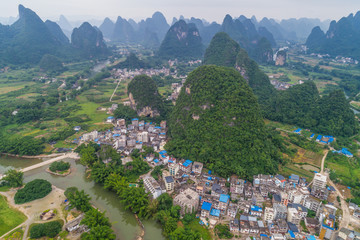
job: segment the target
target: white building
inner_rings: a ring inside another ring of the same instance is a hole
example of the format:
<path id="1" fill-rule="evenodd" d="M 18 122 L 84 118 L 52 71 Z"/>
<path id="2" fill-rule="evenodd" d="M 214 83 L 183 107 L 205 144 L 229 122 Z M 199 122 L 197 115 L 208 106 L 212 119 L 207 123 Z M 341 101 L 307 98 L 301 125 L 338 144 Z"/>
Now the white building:
<path id="1" fill-rule="evenodd" d="M 301 215 L 296 208 L 288 208 L 287 213 L 287 221 L 292 223 L 296 225 L 299 225 L 302 218 Z"/>
<path id="2" fill-rule="evenodd" d="M 199 194 L 189 188 L 184 191 L 176 196 L 174 199 L 174 205 L 179 205 L 181 208 L 181 212 L 182 214 L 195 212 L 196 211 L 198 210 L 199 202 Z"/>
<path id="3" fill-rule="evenodd" d="M 275 217 L 274 209 L 269 207 L 266 207 L 265 210 L 264 217 L 264 221 L 273 221 Z"/>
<path id="4" fill-rule="evenodd" d="M 322 190 L 326 188 L 327 178 L 327 176 L 320 173 L 316 173 L 314 177 L 313 182 L 312 191 Z"/>
<path id="5" fill-rule="evenodd" d="M 161 195 L 162 193 L 166 192 L 166 191 L 162 189 L 157 181 L 152 177 L 148 176 L 149 177 L 144 178 L 143 183 L 144 181 L 144 185 L 146 192 L 150 192 L 150 193 L 154 199 L 155 199 Z"/>

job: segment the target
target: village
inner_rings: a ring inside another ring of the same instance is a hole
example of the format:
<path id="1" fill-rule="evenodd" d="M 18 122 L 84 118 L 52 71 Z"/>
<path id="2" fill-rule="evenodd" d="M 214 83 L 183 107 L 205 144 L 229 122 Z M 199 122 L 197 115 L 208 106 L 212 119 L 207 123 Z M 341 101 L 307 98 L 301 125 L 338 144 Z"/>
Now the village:
<path id="1" fill-rule="evenodd" d="M 127 125 L 125 119 L 116 119 L 110 116 L 105 122 L 114 124 L 114 129 L 101 132 L 94 131 L 84 134 L 77 140 L 78 144 L 93 141 L 100 145 L 110 145 L 122 155 L 122 165 L 132 161 L 130 154 L 136 149 L 142 151 L 144 146 L 152 147 L 156 153 L 147 155 L 144 159 L 152 169 L 157 166 L 162 166 L 162 177 L 157 180 L 149 173 L 140 177 L 144 184 L 145 191 L 154 199 L 158 198 L 162 193 L 167 193 L 173 198 L 174 204 L 181 206 L 181 213 L 196 213 L 200 224 L 208 228 L 213 228 L 218 224 L 226 224 L 235 237 L 256 239 L 256 238 L 277 240 L 288 239 L 354 239 L 350 236 L 360 237 L 360 233 L 347 229 L 347 224 L 342 224 L 343 218 L 348 217 L 360 219 L 360 208 L 355 204 L 342 206 L 337 190 L 329 182 L 328 172 L 315 172 L 313 180 L 308 183 L 305 178 L 293 174 L 287 178 L 281 175 L 255 175 L 251 181 L 232 176 L 227 179 L 216 176 L 209 170 L 205 169 L 202 163 L 186 159 L 177 159 L 169 155 L 164 149 L 167 139 L 167 130 L 166 121 L 162 121 L 158 127 L 155 123 L 142 121 L 137 118 L 132 119 L 131 123 Z M 319 135 L 317 142 L 333 141 L 332 137 Z M 344 207 L 352 211 L 352 216 L 345 216 Z"/>

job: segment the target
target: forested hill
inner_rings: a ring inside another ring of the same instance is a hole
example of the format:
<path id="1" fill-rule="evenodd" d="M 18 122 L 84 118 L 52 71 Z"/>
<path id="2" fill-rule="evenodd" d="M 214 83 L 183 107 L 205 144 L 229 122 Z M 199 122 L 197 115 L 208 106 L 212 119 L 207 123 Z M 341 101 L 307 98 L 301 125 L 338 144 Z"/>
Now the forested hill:
<path id="1" fill-rule="evenodd" d="M 162 115 L 162 116 L 166 113 L 164 103 L 158 91 L 155 81 L 147 75 L 139 75 L 135 77 L 131 81 L 128 86 L 128 92 L 131 103 L 131 107 L 136 110 L 139 116 L 145 116 L 156 117 Z"/>
<path id="2" fill-rule="evenodd" d="M 240 48 L 234 42 L 226 33 L 218 33 L 213 39 L 209 47 L 206 51 L 204 61 L 205 64 L 213 64 L 223 66 L 231 66 L 238 70 L 248 83 L 257 97 L 263 112 L 264 117 L 272 120 L 304 127 L 320 133 L 338 136 L 350 136 L 356 134 L 358 129 L 354 114 L 350 108 L 349 104 L 345 97 L 344 93 L 337 91 L 322 97 L 321 98 L 314 82 L 309 81 L 301 85 L 294 86 L 285 91 L 278 91 L 272 86 L 268 77 L 264 72 L 262 72 L 256 62 L 249 58 L 245 50 Z M 236 54 L 232 50 L 240 49 Z M 237 58 L 234 60 L 235 54 Z"/>
<path id="3" fill-rule="evenodd" d="M 359 46 L 360 38 L 360 12 L 357 12 L 356 15 L 351 14 L 347 17 L 341 18 L 338 22 L 334 21 L 331 22 L 328 31 L 325 33 L 318 27 L 313 28 L 312 32 L 307 39 L 306 44 L 309 52 L 312 52 L 325 54 L 329 54 L 335 57 L 339 55 L 342 56 L 351 57 L 360 60 L 360 44 Z"/>
<path id="4" fill-rule="evenodd" d="M 275 173 L 280 160 L 277 148 L 271 140 L 263 121 L 259 105 L 255 96 L 243 77 L 235 69 L 213 66 L 202 66 L 190 73 L 182 89 L 176 104 L 171 114 L 169 122 L 169 132 L 172 140 L 166 145 L 166 149 L 175 156 L 181 158 L 188 158 L 205 163 L 206 167 L 213 170 L 222 176 L 229 176 L 234 173 L 244 177 L 250 177 L 255 174 L 262 173 Z"/>
<path id="5" fill-rule="evenodd" d="M 17 64 L 29 64 L 34 65 L 39 63 L 43 56 L 47 54 L 54 55 L 64 60 L 78 59 L 92 57 L 102 56 L 108 50 L 103 42 L 101 31 L 90 26 L 84 25 L 76 30 L 75 34 L 72 38 L 72 45 L 68 40 L 57 23 L 49 21 L 43 22 L 39 16 L 32 10 L 19 5 L 19 18 L 15 23 L 10 26 L 5 26 L 0 24 L 0 65 Z"/>
<path id="6" fill-rule="evenodd" d="M 189 24 L 182 20 L 177 22 L 170 28 L 161 44 L 158 54 L 161 58 L 166 59 L 194 59 L 203 57 L 204 47 L 199 32 L 195 25 L 191 23 Z"/>
<path id="7" fill-rule="evenodd" d="M 220 31 L 227 33 L 230 37 L 239 43 L 242 48 L 246 49 L 246 50 L 252 58 L 258 62 L 263 63 L 273 63 L 273 52 L 271 43 L 268 39 L 261 35 L 259 33 L 253 23 L 248 19 L 242 22 L 238 19 L 233 19 L 230 15 L 226 15 L 223 21 Z M 267 32 L 268 37 L 273 35 L 269 32 Z"/>

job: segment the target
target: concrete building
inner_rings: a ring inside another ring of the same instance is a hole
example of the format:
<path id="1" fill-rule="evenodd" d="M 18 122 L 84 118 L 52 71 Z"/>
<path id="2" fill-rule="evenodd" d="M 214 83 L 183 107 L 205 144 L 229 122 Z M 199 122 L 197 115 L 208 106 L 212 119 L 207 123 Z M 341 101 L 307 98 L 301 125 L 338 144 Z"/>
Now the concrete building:
<path id="1" fill-rule="evenodd" d="M 153 199 L 155 199 L 161 195 L 162 193 L 166 192 L 166 191 L 162 189 L 158 182 L 152 177 L 149 176 L 149 177 L 144 178 L 143 183 L 144 181 L 144 185 L 146 192 L 150 192 L 151 196 L 152 194 Z"/>
<path id="2" fill-rule="evenodd" d="M 203 167 L 203 163 L 198 162 L 194 162 L 193 167 L 192 165 L 192 170 L 195 174 L 200 175 L 202 171 Z"/>
<path id="3" fill-rule="evenodd" d="M 179 164 L 175 163 L 171 163 L 168 165 L 169 171 L 171 176 L 175 176 L 178 172 L 180 168 L 179 169 Z"/>
<path id="4" fill-rule="evenodd" d="M 314 190 L 314 192 L 318 190 L 322 190 L 326 188 L 327 178 L 327 176 L 320 173 L 316 173 L 313 180 L 312 191 L 313 192 Z"/>
<path id="5" fill-rule="evenodd" d="M 264 221 L 273 221 L 275 217 L 274 209 L 269 207 L 266 207 L 265 210 L 264 217 Z"/>
<path id="6" fill-rule="evenodd" d="M 292 223 L 296 225 L 299 225 L 302 218 L 300 214 L 296 208 L 288 208 L 287 213 L 287 221 Z"/>
<path id="7" fill-rule="evenodd" d="M 166 189 L 168 191 L 172 191 L 174 188 L 174 180 L 172 176 L 164 176 L 164 180 Z"/>
<path id="8" fill-rule="evenodd" d="M 285 205 L 279 204 L 275 204 L 273 205 L 274 211 L 274 218 L 275 220 L 282 219 L 286 219 L 287 217 L 287 207 Z"/>
<path id="9" fill-rule="evenodd" d="M 313 211 L 317 212 L 321 205 L 321 201 L 311 196 L 307 196 L 309 197 L 305 198 L 303 206 Z"/>
<path id="10" fill-rule="evenodd" d="M 193 211 L 197 211 L 199 204 L 199 194 L 189 188 L 176 196 L 173 201 L 175 206 L 176 205 L 177 205 L 181 207 L 181 213 L 183 214 L 188 213 L 192 213 Z"/>

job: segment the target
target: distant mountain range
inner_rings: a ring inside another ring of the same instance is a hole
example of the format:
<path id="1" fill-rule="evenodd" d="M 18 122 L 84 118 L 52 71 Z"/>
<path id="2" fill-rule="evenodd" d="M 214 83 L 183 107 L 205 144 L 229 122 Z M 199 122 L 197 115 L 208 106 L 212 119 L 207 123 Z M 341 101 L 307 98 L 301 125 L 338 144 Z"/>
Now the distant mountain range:
<path id="1" fill-rule="evenodd" d="M 181 20 L 172 25 L 172 26 L 167 33 L 160 47 L 158 54 L 161 57 L 167 59 L 175 59 L 202 58 L 204 50 L 204 46 L 203 46 L 199 31 L 193 23 L 187 23 L 183 20 Z"/>
<path id="2" fill-rule="evenodd" d="M 19 7 L 19 19 L 12 25 L 0 25 L 0 54 L 0 64 L 37 64 L 44 55 L 48 54 L 57 56 L 63 59 L 72 59 L 82 57 L 95 57 L 107 54 L 107 49 L 103 42 L 102 35 L 100 31 L 95 27 L 93 27 L 89 24 L 85 24 L 84 31 L 74 31 L 72 38 L 72 43 L 70 43 L 58 24 L 48 20 L 44 23 L 36 13 L 20 4 Z"/>
<path id="3" fill-rule="evenodd" d="M 351 14 L 347 17 L 343 17 L 338 21 L 332 21 L 328 30 L 326 33 L 318 26 L 313 28 L 311 33 L 307 39 L 306 44 L 308 48 L 309 52 L 313 52 L 317 53 L 328 54 L 335 56 L 341 55 L 342 56 L 351 57 L 360 60 L 360 12 L 357 12 L 355 15 Z"/>
<path id="4" fill-rule="evenodd" d="M 116 23 L 112 22 L 109 18 L 106 18 L 99 28 L 103 33 L 105 38 L 109 40 L 117 42 L 130 43 L 139 43 L 145 46 L 154 48 L 159 47 L 160 43 L 164 38 L 166 33 L 170 27 L 167 22 L 163 14 L 159 12 L 155 12 L 150 19 L 148 18 L 137 23 L 133 19 L 127 20 L 118 16 Z"/>

